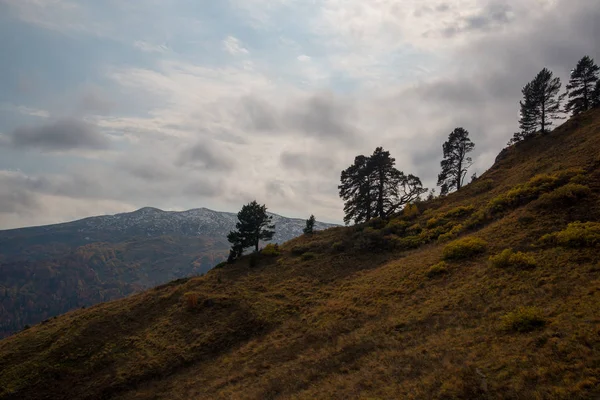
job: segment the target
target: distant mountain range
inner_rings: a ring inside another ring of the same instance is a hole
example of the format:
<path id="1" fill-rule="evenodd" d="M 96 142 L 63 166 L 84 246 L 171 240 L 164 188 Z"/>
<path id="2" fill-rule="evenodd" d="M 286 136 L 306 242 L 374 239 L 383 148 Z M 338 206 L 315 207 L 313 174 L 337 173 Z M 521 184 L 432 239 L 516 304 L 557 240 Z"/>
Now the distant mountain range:
<path id="1" fill-rule="evenodd" d="M 26 324 L 34 324 L 72 309 L 122 297 L 138 291 L 184 277 L 202 274 L 225 259 L 230 246 L 226 239 L 226 234 L 236 226 L 237 218 L 235 213 L 219 212 L 203 208 L 179 212 L 164 211 L 156 208 L 147 207 L 130 213 L 92 217 L 65 223 L 0 231 L 0 338 L 22 329 Z M 273 242 L 282 243 L 302 234 L 306 221 L 272 214 L 276 232 Z M 336 225 L 317 222 L 314 228 L 322 230 Z"/>

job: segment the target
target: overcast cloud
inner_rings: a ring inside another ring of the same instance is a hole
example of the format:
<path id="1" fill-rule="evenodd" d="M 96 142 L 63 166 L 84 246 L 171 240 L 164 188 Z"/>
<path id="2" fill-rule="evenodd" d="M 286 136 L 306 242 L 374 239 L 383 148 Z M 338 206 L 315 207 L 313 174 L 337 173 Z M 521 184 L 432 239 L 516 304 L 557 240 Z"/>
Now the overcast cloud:
<path id="1" fill-rule="evenodd" d="M 233 212 L 252 199 L 266 204 L 271 211 L 296 218 L 313 214 L 322 221 L 341 222 L 344 213 L 336 191 L 340 172 L 359 154 L 370 154 L 378 145 L 390 150 L 401 170 L 420 176 L 427 187 L 434 187 L 440 163 L 442 143 L 456 126 L 468 129 L 475 144 L 473 172 L 483 173 L 516 130 L 520 88 L 545 66 L 566 81 L 571 68 L 586 53 L 600 62 L 600 9 L 597 0 L 390 0 L 375 2 L 356 0 L 270 0 L 97 2 L 89 0 L 0 0 L 0 185 L 0 229 L 57 222 L 99 214 L 131 211 L 148 205 L 170 210 L 204 207 Z"/>

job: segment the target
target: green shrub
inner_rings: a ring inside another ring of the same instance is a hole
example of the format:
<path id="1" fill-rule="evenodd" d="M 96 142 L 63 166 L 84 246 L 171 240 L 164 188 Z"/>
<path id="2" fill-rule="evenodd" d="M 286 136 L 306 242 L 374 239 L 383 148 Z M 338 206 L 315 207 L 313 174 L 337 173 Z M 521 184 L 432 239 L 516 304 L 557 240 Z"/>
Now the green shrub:
<path id="1" fill-rule="evenodd" d="M 260 253 L 256 252 L 253 253 L 249 255 L 249 267 L 253 268 L 257 266 L 258 266 L 260 259 Z"/>
<path id="2" fill-rule="evenodd" d="M 488 244 L 482 239 L 474 237 L 467 237 L 455 241 L 445 246 L 443 250 L 443 258 L 446 260 L 454 260 L 470 258 L 474 256 L 485 252 Z"/>
<path id="3" fill-rule="evenodd" d="M 528 186 L 542 190 L 549 190 L 556 185 L 558 181 L 558 177 L 545 174 L 539 174 L 530 179 L 528 183 Z"/>
<path id="4" fill-rule="evenodd" d="M 412 235 L 416 235 L 420 234 L 423 230 L 423 229 L 418 223 L 410 226 L 406 231 L 407 234 Z"/>
<path id="5" fill-rule="evenodd" d="M 492 189 L 494 183 L 493 179 L 488 178 L 483 180 L 479 180 L 474 183 L 474 190 L 476 194 L 478 194 L 486 192 Z"/>
<path id="6" fill-rule="evenodd" d="M 395 238 L 395 248 L 402 250 L 407 250 L 414 249 L 419 247 L 424 243 L 423 239 L 419 236 L 405 236 L 407 237 Z"/>
<path id="7" fill-rule="evenodd" d="M 540 239 L 544 244 L 557 245 L 574 248 L 585 247 L 592 247 L 600 245 L 600 223 L 596 222 L 587 222 L 583 223 L 578 221 L 579 222 L 570 223 L 565 230 L 545 235 Z"/>
<path id="8" fill-rule="evenodd" d="M 470 215 L 474 210 L 474 206 L 470 205 L 468 206 L 460 206 L 453 209 L 449 211 L 445 214 L 445 217 L 452 218 L 458 218 Z"/>
<path id="9" fill-rule="evenodd" d="M 310 250 L 309 247 L 300 245 L 298 245 L 293 247 L 292 247 L 291 251 L 292 255 L 299 256 L 306 252 Z"/>
<path id="10" fill-rule="evenodd" d="M 464 224 L 465 229 L 474 229 L 482 227 L 490 218 L 488 214 L 485 210 L 480 210 L 473 214 Z"/>
<path id="11" fill-rule="evenodd" d="M 383 219 L 379 217 L 377 217 L 368 221 L 367 224 L 368 228 L 367 229 L 371 228 L 377 230 L 383 229 L 387 224 L 387 220 Z"/>
<path id="12" fill-rule="evenodd" d="M 383 230 L 383 233 L 387 235 L 390 234 L 400 235 L 404 235 L 410 225 L 408 222 L 398 218 L 392 220 L 387 224 Z"/>
<path id="13" fill-rule="evenodd" d="M 569 183 L 558 188 L 551 192 L 543 194 L 540 198 L 539 201 L 542 206 L 563 205 L 573 204 L 586 197 L 590 196 L 592 193 L 591 189 L 587 186 L 574 183 Z"/>
<path id="14" fill-rule="evenodd" d="M 557 172 L 553 174 L 557 179 L 557 185 L 562 185 L 568 182 L 573 178 L 577 176 L 583 175 L 585 174 L 585 170 L 580 168 L 568 168 L 561 171 Z"/>
<path id="15" fill-rule="evenodd" d="M 316 258 L 318 256 L 314 253 L 310 252 L 305 252 L 307 253 L 302 254 L 301 258 L 304 262 L 305 261 L 311 260 Z"/>
<path id="16" fill-rule="evenodd" d="M 269 243 L 261 250 L 261 254 L 265 256 L 275 257 L 280 255 L 280 252 L 278 244 L 275 244 Z"/>
<path id="17" fill-rule="evenodd" d="M 415 217 L 419 215 L 419 211 L 418 207 L 414 204 L 409 204 L 404 207 L 404 208 L 402 212 L 403 216 L 410 219 Z"/>
<path id="18" fill-rule="evenodd" d="M 213 269 L 219 269 L 224 267 L 228 264 L 227 261 L 222 261 L 224 262 L 221 262 L 214 266 Z"/>
<path id="19" fill-rule="evenodd" d="M 440 262 L 430 267 L 427 273 L 427 277 L 432 278 L 434 278 L 448 273 L 447 263 L 443 261 Z"/>
<path id="20" fill-rule="evenodd" d="M 458 225 L 453 226 L 451 230 L 441 235 L 437 238 L 438 242 L 443 242 L 448 241 L 454 238 L 465 229 L 463 225 L 462 224 L 458 224 Z"/>
<path id="21" fill-rule="evenodd" d="M 333 243 L 332 248 L 334 251 L 341 252 L 345 250 L 345 246 L 343 242 L 342 241 L 338 241 L 338 242 Z"/>
<path id="22" fill-rule="evenodd" d="M 546 321 L 541 310 L 535 307 L 522 307 L 517 310 L 510 313 L 502 317 L 502 325 L 505 330 L 520 332 L 529 332 L 542 327 L 546 324 Z"/>
<path id="23" fill-rule="evenodd" d="M 490 264 L 495 267 L 502 268 L 514 267 L 523 269 L 532 268 L 536 267 L 536 262 L 534 258 L 530 255 L 520 252 L 515 253 L 510 249 L 505 249 L 500 253 L 496 255 L 489 258 Z"/>
<path id="24" fill-rule="evenodd" d="M 430 229 L 440 225 L 441 221 L 440 218 L 433 217 L 426 221 L 426 228 Z"/>

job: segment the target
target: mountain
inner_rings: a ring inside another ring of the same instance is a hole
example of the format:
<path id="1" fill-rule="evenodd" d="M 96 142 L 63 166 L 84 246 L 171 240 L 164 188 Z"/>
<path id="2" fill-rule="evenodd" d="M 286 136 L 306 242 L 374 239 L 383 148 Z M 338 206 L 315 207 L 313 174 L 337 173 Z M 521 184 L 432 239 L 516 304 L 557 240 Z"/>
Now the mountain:
<path id="1" fill-rule="evenodd" d="M 28 324 L 34 324 L 76 308 L 114 299 L 176 279 L 204 273 L 226 258 L 230 245 L 226 239 L 227 233 L 234 228 L 237 221 L 237 214 L 214 211 L 204 208 L 180 212 L 168 212 L 148 207 L 129 213 L 93 217 L 71 222 L 53 225 L 0 231 L 0 338 L 18 331 Z M 305 220 L 287 218 L 271 213 L 276 227 L 275 242 L 282 243 L 302 234 Z M 315 229 L 324 229 L 334 225 L 318 222 Z"/>
<path id="2" fill-rule="evenodd" d="M 478 179 L 450 195 L 421 203 L 391 218 L 348 227 L 336 227 L 291 240 L 280 247 L 280 253 L 245 256 L 234 263 L 210 270 L 204 276 L 178 280 L 128 297 L 69 312 L 0 341 L 0 399 L 299 399 L 600 399 L 600 205 L 600 109 L 569 120 L 549 134 L 528 139 L 504 150 L 495 164 Z"/>

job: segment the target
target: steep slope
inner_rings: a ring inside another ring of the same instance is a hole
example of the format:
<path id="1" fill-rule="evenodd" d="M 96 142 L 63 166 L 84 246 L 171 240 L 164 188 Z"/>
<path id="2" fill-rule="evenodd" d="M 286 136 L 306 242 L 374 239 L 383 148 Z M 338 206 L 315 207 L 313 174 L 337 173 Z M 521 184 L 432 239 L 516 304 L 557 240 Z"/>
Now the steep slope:
<path id="1" fill-rule="evenodd" d="M 230 246 L 226 239 L 227 233 L 234 228 L 237 218 L 235 214 L 214 211 L 203 208 L 180 212 L 167 212 L 154 208 L 144 208 L 131 213 L 94 217 L 67 223 L 47 226 L 0 231 L 0 339 L 18 331 L 28 324 L 34 324 L 76 308 L 122 297 L 175 279 L 202 274 L 226 258 Z M 276 229 L 275 242 L 284 242 L 301 234 L 306 221 L 272 214 Z M 333 225 L 318 222 L 315 229 L 324 229 Z"/>
<path id="2" fill-rule="evenodd" d="M 253 268 L 247 256 L 235 264 L 210 271 L 204 276 L 175 282 L 120 300 L 65 314 L 0 342 L 0 399 L 110 399 L 313 399 L 396 398 L 419 399 L 592 399 L 600 397 L 600 319 L 598 311 L 600 296 L 600 110 L 572 119 L 552 133 L 503 150 L 495 165 L 475 182 L 444 198 L 419 204 L 417 209 L 392 219 L 349 228 L 334 228 L 285 243 L 279 256 L 262 255 Z"/>

